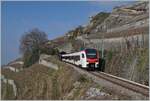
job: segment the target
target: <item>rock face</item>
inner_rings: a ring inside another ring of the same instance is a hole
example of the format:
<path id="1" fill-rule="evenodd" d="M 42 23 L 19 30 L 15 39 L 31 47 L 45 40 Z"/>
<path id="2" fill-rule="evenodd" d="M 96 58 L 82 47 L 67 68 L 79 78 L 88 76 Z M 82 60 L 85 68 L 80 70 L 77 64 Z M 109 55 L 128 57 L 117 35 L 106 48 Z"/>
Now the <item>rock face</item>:
<path id="1" fill-rule="evenodd" d="M 138 25 L 147 23 L 148 24 L 147 18 L 148 20 L 149 16 L 149 3 L 147 2 L 139 2 L 132 5 L 121 7 L 115 8 L 107 19 L 101 24 L 97 26 L 96 26 L 95 30 L 92 31 L 95 32 L 106 32 L 113 31 L 117 30 L 117 27 L 119 31 L 120 29 L 120 26 L 122 26 L 121 28 L 124 29 L 128 29 L 128 27 L 134 26 L 138 26 Z M 140 23 L 139 21 L 140 19 Z"/>

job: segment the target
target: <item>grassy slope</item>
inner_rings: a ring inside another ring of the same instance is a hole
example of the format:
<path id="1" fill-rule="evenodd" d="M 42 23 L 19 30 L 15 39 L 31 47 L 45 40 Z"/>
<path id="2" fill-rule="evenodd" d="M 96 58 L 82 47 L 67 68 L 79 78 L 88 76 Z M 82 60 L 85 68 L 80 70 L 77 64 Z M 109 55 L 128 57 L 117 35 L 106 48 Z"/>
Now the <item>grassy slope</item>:
<path id="1" fill-rule="evenodd" d="M 57 99 L 79 99 L 82 95 L 84 92 L 86 87 L 89 87 L 90 83 L 88 79 L 83 76 L 82 76 L 75 71 L 74 70 L 63 63 L 59 61 L 55 58 L 49 58 L 49 61 L 53 61 L 51 62 L 56 63 L 59 65 L 59 70 L 56 71 L 47 67 L 43 66 L 44 65 L 35 64 L 28 68 L 27 68 L 20 72 L 16 73 L 9 71 L 11 70 L 6 69 L 2 69 L 2 74 L 5 75 L 6 78 L 15 80 L 15 83 L 17 87 L 17 94 L 18 94 L 16 99 Z M 7 91 L 7 89 L 11 90 L 13 89 L 9 89 L 10 87 L 6 86 L 8 85 L 3 84 L 4 88 L 2 91 L 3 95 L 5 90 L 8 94 L 4 94 L 6 95 L 1 98 L 4 99 L 15 99 L 14 96 L 10 96 L 8 95 L 13 95 L 13 92 Z M 82 86 L 75 92 L 73 92 L 73 95 L 69 96 L 65 96 L 69 94 L 74 88 L 73 84 L 78 81 L 82 83 Z"/>
<path id="2" fill-rule="evenodd" d="M 58 70 L 54 70 L 44 66 L 43 65 L 35 64 L 28 68 L 27 68 L 20 72 L 14 73 L 7 69 L 2 69 L 2 74 L 5 75 L 6 78 L 14 80 L 17 87 L 17 97 L 14 97 L 11 86 L 7 86 L 6 84 L 1 85 L 3 86 L 2 93 L 2 99 L 16 99 L 31 100 L 35 99 L 42 100 L 66 99 L 68 100 L 95 99 L 114 99 L 114 97 L 118 99 L 129 99 L 129 98 L 123 95 L 123 97 L 119 95 L 119 96 L 115 94 L 111 91 L 108 91 L 104 88 L 97 84 L 93 82 L 92 81 L 91 79 L 86 77 L 86 75 L 82 75 L 80 74 L 72 68 L 60 61 L 55 57 L 51 57 L 47 59 L 46 60 L 57 64 L 59 68 Z M 99 89 L 104 92 L 109 93 L 109 95 L 107 96 L 98 96 L 90 98 L 88 98 L 88 96 L 86 94 L 87 91 L 90 87 Z"/>

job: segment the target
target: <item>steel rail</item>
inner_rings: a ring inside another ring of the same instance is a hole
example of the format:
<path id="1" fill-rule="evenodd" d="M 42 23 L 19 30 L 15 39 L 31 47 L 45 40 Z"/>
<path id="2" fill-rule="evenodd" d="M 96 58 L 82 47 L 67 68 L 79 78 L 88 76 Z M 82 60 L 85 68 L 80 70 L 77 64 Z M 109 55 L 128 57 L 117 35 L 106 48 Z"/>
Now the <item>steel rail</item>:
<path id="1" fill-rule="evenodd" d="M 80 70 L 88 73 L 94 76 L 105 80 L 112 83 L 113 84 L 115 84 L 129 90 L 134 92 L 139 93 L 147 97 L 149 97 L 149 86 L 143 85 L 139 83 L 137 83 L 133 81 L 132 81 L 119 77 L 109 74 L 102 72 L 92 71 L 88 71 L 77 66 L 73 64 L 69 63 L 66 64 L 70 64 L 68 65 L 73 66 L 75 68 L 81 69 Z"/>
<path id="2" fill-rule="evenodd" d="M 104 79 L 118 85 L 133 91 L 136 92 L 137 92 L 148 97 L 149 97 L 149 86 L 146 86 L 132 81 L 122 78 L 115 76 L 102 72 L 88 72 L 96 76 Z"/>

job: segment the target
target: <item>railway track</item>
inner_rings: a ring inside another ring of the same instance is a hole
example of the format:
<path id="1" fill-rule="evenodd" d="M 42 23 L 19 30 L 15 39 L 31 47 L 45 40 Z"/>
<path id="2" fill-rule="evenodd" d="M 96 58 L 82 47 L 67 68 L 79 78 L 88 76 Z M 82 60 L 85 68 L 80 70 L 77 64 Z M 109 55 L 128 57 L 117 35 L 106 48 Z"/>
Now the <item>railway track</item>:
<path id="1" fill-rule="evenodd" d="M 115 76 L 102 72 L 89 72 L 92 74 L 100 78 L 102 78 L 113 83 L 114 84 L 121 86 L 125 88 L 133 91 L 141 94 L 147 97 L 149 97 L 149 87 L 135 82 L 125 79 Z"/>
<path id="2" fill-rule="evenodd" d="M 87 76 L 92 78 L 94 81 L 103 86 L 107 88 L 109 88 L 113 91 L 117 92 L 121 94 L 128 95 L 132 97 L 132 99 L 147 99 L 145 100 L 149 99 L 149 86 L 143 85 L 129 80 L 119 77 L 115 76 L 102 72 L 92 71 L 88 71 L 80 68 L 71 64 L 70 64 L 66 63 L 71 66 L 76 70 L 82 74 L 86 74 Z"/>

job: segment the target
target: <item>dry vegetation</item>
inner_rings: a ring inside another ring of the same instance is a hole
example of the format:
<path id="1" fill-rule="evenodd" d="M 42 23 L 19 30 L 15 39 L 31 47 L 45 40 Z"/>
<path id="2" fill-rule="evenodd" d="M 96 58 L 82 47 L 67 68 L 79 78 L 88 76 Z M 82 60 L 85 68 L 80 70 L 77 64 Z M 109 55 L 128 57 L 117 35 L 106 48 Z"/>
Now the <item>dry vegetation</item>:
<path id="1" fill-rule="evenodd" d="M 1 97 L 4 99 L 10 100 L 15 99 L 15 95 L 13 93 L 13 87 L 12 86 L 8 84 L 2 83 L 1 86 L 1 93 L 2 93 Z"/>
<path id="2" fill-rule="evenodd" d="M 10 89 L 11 86 L 7 86 L 7 84 L 3 84 L 2 82 L 3 89 L 2 90 L 6 93 L 2 92 L 3 94 L 2 99 L 22 99 L 26 100 L 37 99 L 42 99 L 40 100 L 47 99 L 80 99 L 80 98 L 90 83 L 88 79 L 84 76 L 81 75 L 77 72 L 73 70 L 74 69 L 65 64 L 60 61 L 56 60 L 58 59 L 54 57 L 55 58 L 49 58 L 48 60 L 54 63 L 57 63 L 59 67 L 59 69 L 58 70 L 54 70 L 44 66 L 37 63 L 33 65 L 28 68 L 26 68 L 22 71 L 15 73 L 17 72 L 13 72 L 8 69 L 2 69 L 2 74 L 5 75 L 5 78 L 14 80 L 17 87 L 17 97 L 14 97 L 12 90 L 11 92 L 9 91 L 13 89 Z M 71 96 L 67 96 L 74 88 L 73 84 L 76 82 L 80 82 L 81 84 L 77 91 L 74 92 Z"/>
<path id="3" fill-rule="evenodd" d="M 20 99 L 29 100 L 37 100 L 35 99 L 42 100 L 67 100 L 72 100 L 91 99 L 113 99 L 112 92 L 106 91 L 109 93 L 108 96 L 104 97 L 105 96 L 101 97 L 96 96 L 96 98 L 92 97 L 92 98 L 87 96 L 86 93 L 89 88 L 92 87 L 99 89 L 104 92 L 105 92 L 105 89 L 99 85 L 94 83 L 90 78 L 86 77 L 86 75 L 82 75 L 80 74 L 72 68 L 64 63 L 58 60 L 57 57 L 50 57 L 46 59 L 46 60 L 53 63 L 58 63 L 56 64 L 60 67 L 59 68 L 58 70 L 54 70 L 44 66 L 37 63 L 33 65 L 28 68 L 24 68 L 24 70 L 16 73 L 17 72 L 13 72 L 8 69 L 2 69 L 2 74 L 5 75 L 5 78 L 14 80 L 17 87 L 17 95 L 16 97 L 14 96 L 12 86 L 7 84 L 2 83 L 2 88 L 3 86 L 2 93 L 2 99 L 15 99 L 22 100 Z"/>
<path id="4" fill-rule="evenodd" d="M 149 72 L 148 74 L 149 69 L 148 62 L 149 60 L 148 53 L 149 55 L 148 48 L 134 48 L 134 50 L 125 50 L 125 48 L 123 52 L 121 52 L 113 50 L 108 51 L 106 55 L 107 55 L 106 58 L 106 65 L 105 72 L 118 76 L 134 81 L 147 85 L 148 85 L 149 81 Z"/>

